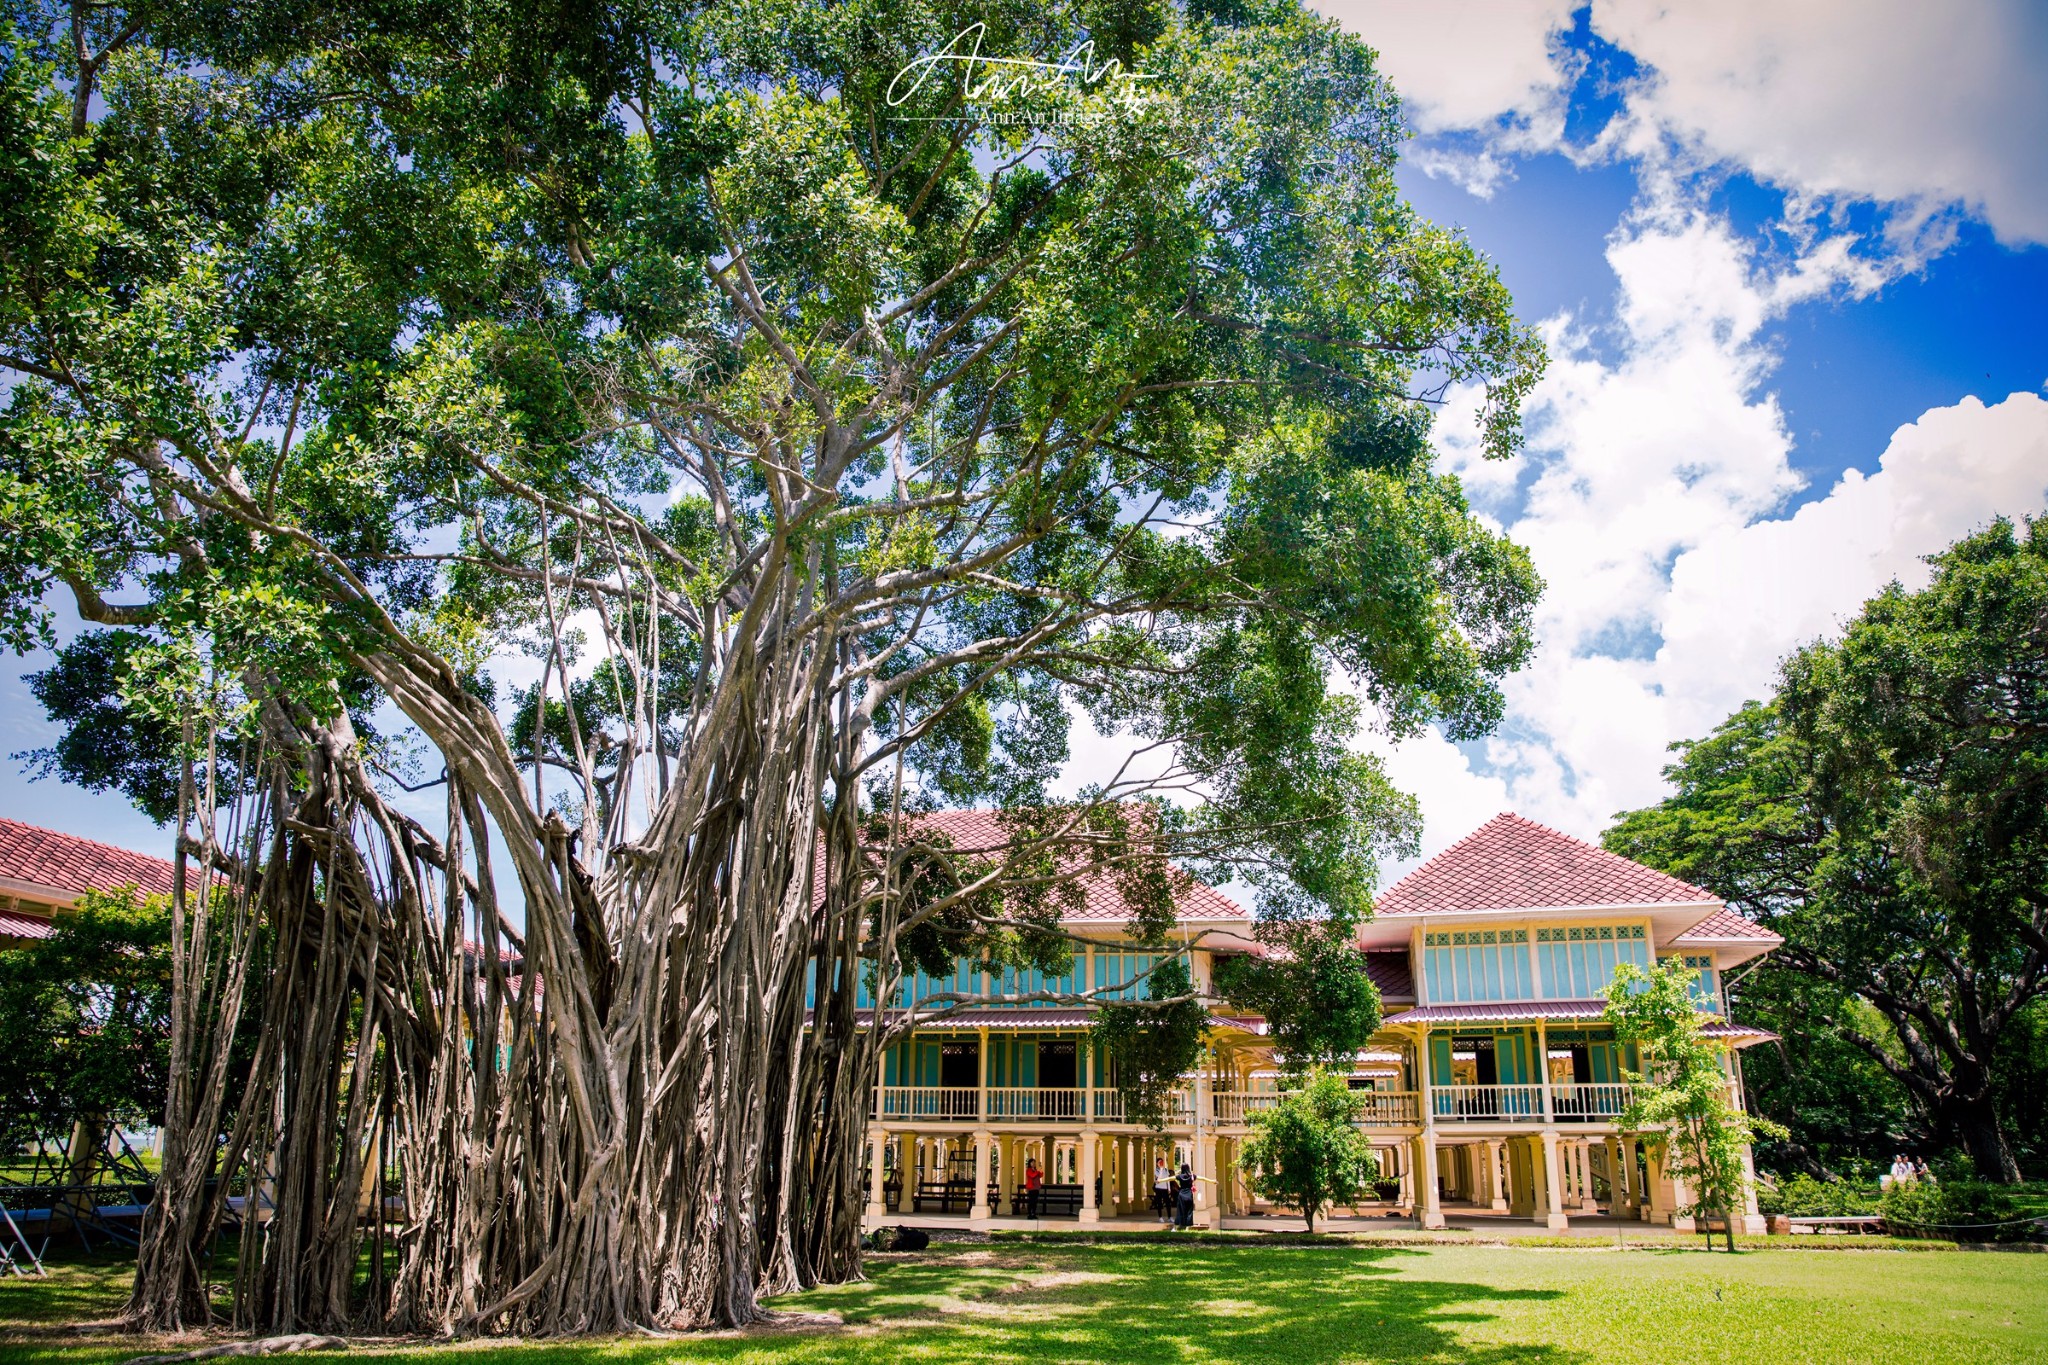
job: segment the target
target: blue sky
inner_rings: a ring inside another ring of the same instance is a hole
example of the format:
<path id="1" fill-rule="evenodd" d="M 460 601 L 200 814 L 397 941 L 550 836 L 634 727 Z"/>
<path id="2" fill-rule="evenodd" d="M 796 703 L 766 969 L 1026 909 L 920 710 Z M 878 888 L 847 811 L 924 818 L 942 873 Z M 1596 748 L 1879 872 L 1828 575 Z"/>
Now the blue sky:
<path id="1" fill-rule="evenodd" d="M 2048 99 L 2048 6 L 2004 0 L 1936 7 L 1917 0 L 1726 0 L 1682 7 L 1647 0 L 1323 1 L 1324 10 L 1377 47 L 1416 130 L 1401 183 L 1425 215 L 1463 228 L 1499 265 L 1524 317 L 1551 338 L 1554 365 L 1530 409 L 1528 452 L 1507 466 L 1476 461 L 1468 413 L 1447 409 L 1436 434 L 1443 462 L 1465 477 L 1476 506 L 1530 547 L 1548 581 L 1537 662 L 1508 685 L 1508 719 L 1494 739 L 1458 747 L 1434 736 L 1379 750 L 1397 781 L 1422 797 L 1430 852 L 1506 808 L 1590 838 L 1619 810 L 1657 799 L 1666 744 L 1704 731 L 1745 698 L 1766 693 L 1783 653 L 1829 630 L 1893 576 L 1914 580 L 1920 558 L 1996 515 L 2039 512 L 2048 495 Z M 119 799 L 26 779 L 12 761 L 0 765 L 0 813 L 150 850 L 165 838 Z M 47 744 L 52 736 L 14 668 L 0 669 L 0 754 Z M 1116 760 L 1115 745 L 1085 736 L 1076 751 L 1075 778 Z"/>
<path id="2" fill-rule="evenodd" d="M 1484 512 L 1530 547 L 1548 582 L 1536 663 L 1509 683 L 1507 720 L 1493 739 L 1457 747 L 1435 737 L 1378 749 L 1398 782 L 1423 798 L 1426 855 L 1506 808 L 1592 838 L 1618 811 L 1658 799 L 1668 744 L 1704 732 L 1746 698 L 1767 693 L 1784 654 L 1833 630 L 1888 580 L 1921 581 L 1920 559 L 1998 514 L 2027 515 L 2048 506 L 2048 142 L 2048 6 L 1987 0 L 1951 7 L 1892 0 L 1728 0 L 1680 7 L 1653 0 L 1496 0 L 1483 4 L 1319 0 L 1324 11 L 1377 47 L 1415 130 L 1401 178 L 1412 201 L 1435 221 L 1458 225 L 1498 263 L 1524 317 L 1552 339 L 1553 367 L 1530 407 L 1528 452 L 1507 468 L 1474 460 L 1469 423 L 1447 410 L 1437 444 Z"/>

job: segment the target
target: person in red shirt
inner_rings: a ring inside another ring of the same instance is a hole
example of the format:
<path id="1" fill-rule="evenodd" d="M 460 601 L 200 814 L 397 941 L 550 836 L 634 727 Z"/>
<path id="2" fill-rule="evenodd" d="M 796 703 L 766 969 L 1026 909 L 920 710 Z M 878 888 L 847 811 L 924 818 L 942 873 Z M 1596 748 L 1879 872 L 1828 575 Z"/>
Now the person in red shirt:
<path id="1" fill-rule="evenodd" d="M 1039 1192 L 1042 1182 L 1042 1174 L 1038 1167 L 1034 1158 L 1027 1158 L 1024 1173 L 1024 1185 L 1026 1193 L 1026 1201 L 1027 1217 L 1038 1218 Z"/>

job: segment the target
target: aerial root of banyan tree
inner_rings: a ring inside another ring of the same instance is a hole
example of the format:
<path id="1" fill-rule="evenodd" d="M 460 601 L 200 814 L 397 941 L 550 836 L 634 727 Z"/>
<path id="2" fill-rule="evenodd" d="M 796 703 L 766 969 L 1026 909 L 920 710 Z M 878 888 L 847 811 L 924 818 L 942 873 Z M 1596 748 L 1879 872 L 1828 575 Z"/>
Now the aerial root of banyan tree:
<path id="1" fill-rule="evenodd" d="M 647 834 L 589 873 L 574 830 L 550 814 L 518 846 L 492 769 L 451 767 L 444 829 L 437 835 L 390 807 L 358 764 L 346 725 L 304 723 L 244 763 L 261 777 L 216 819 L 204 761 L 186 781 L 191 833 L 181 840 L 175 897 L 173 1054 L 163 1175 L 145 1230 L 129 1321 L 150 1331 L 224 1320 L 243 1332 L 580 1333 L 743 1325 L 760 1317 L 761 1297 L 859 1274 L 862 1140 L 877 1041 L 854 1017 L 850 991 L 820 991 L 814 1027 L 804 997 L 811 964 L 848 985 L 859 936 L 852 810 L 821 816 L 824 755 L 815 686 L 793 655 L 686 771 L 709 776 L 668 791 Z M 502 916 L 492 867 L 516 866 L 526 905 L 523 934 Z M 227 1285 L 213 1267 L 230 1238 L 238 1250 Z"/>

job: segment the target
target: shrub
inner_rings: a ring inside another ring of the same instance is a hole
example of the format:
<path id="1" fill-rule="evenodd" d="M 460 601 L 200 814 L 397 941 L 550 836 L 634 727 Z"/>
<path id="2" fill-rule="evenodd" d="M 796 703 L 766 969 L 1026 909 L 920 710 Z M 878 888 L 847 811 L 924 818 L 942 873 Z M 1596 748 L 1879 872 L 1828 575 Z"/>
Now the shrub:
<path id="1" fill-rule="evenodd" d="M 1886 1189 L 1880 1205 L 1888 1233 L 1907 1236 L 1930 1236 L 1970 1242 L 2018 1242 L 2039 1237 L 2039 1228 L 2028 1220 L 2007 1188 L 1975 1181 L 1952 1182 L 1898 1182 Z"/>
<path id="2" fill-rule="evenodd" d="M 1840 1217 L 1878 1212 L 1878 1195 L 1870 1189 L 1839 1180 L 1821 1181 L 1802 1173 L 1779 1183 L 1760 1183 L 1758 1190 L 1758 1208 L 1763 1214 L 1811 1217 Z"/>

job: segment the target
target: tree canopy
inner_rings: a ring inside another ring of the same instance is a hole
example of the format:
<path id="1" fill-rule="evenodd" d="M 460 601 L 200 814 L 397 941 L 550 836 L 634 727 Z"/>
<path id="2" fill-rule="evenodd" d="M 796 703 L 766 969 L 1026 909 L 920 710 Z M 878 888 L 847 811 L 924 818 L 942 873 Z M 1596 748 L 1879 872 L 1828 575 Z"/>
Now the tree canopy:
<path id="1" fill-rule="evenodd" d="M 1987 1179 L 2017 1179 L 1996 1083 L 2005 1050 L 2033 1041 L 2032 1007 L 2048 985 L 2048 609 L 2048 525 L 1999 520 L 1930 558 L 1931 582 L 1917 592 L 1895 583 L 1865 605 L 1837 642 L 1815 643 L 1788 658 L 1774 699 L 1747 705 L 1706 739 L 1679 746 L 1680 761 L 1666 771 L 1677 791 L 1662 804 L 1626 815 L 1606 834 L 1607 847 L 1706 886 L 1787 938 L 1759 973 L 1798 972 L 1807 983 L 1787 995 L 1905 1089 L 1944 1140 L 1961 1142 Z"/>
<path id="2" fill-rule="evenodd" d="M 1299 1089 L 1281 1095 L 1272 1107 L 1248 1115 L 1251 1132 L 1242 1145 L 1239 1163 L 1256 1195 L 1301 1212 L 1310 1232 L 1325 1209 L 1355 1201 L 1368 1181 L 1377 1176 L 1378 1168 L 1370 1146 L 1356 1122 L 1361 1101 L 1349 1090 L 1344 1074 L 1314 1066 Z"/>
<path id="3" fill-rule="evenodd" d="M 857 1266 L 859 1132 L 876 1049 L 903 1030 L 897 982 L 926 960 L 1058 971 L 1073 951 L 1059 916 L 1078 866 L 1118 879 L 1139 941 L 1159 944 L 1188 870 L 1249 881 L 1266 925 L 1350 924 L 1367 911 L 1376 855 L 1413 839 L 1414 807 L 1351 742 L 1361 725 L 1479 735 L 1500 716 L 1499 678 L 1526 660 L 1536 579 L 1526 554 L 1472 516 L 1425 440 L 1441 403 L 1477 403 L 1488 455 L 1509 455 L 1544 356 L 1485 259 L 1398 195 L 1399 104 L 1363 44 L 1294 3 L 1042 7 L 770 0 L 737 6 L 93 5 L 16 4 L 0 63 L 0 364 L 13 374 L 0 440 L 0 631 L 12 644 L 51 639 L 53 593 L 95 626 L 38 686 L 74 730 L 39 762 L 199 827 L 180 843 L 284 944 L 264 1009 L 327 1023 L 273 1042 L 239 1101 L 172 1085 L 171 1133 L 304 1154 L 303 1219 L 357 1175 L 372 1121 L 398 1123 L 419 1153 L 418 1241 L 378 1315 L 396 1327 L 543 1330 L 748 1321 L 758 1294 Z M 280 1330 L 354 1313 L 344 1234 L 252 1245 L 237 1313 Z M 206 1232 L 200 1215 L 156 1218 L 137 1307 L 161 1327 L 204 1309 L 175 1240 Z M 1049 797 L 1077 723 L 1132 736 L 1140 756 L 1065 802 Z M 1005 810 L 996 847 L 931 838 L 922 813 L 975 803 Z M 456 1251 L 478 1209 L 521 1209 L 481 1263 Z M 198 1201 L 213 1152 L 180 1149 L 161 1199 Z M 523 649 L 539 677 L 501 711 L 489 661 Z M 988 54 L 1045 64 L 1027 81 L 944 57 L 967 34 Z M 325 1087 L 320 1104 L 270 1104 L 285 1072 Z M 399 798 L 398 782 L 446 794 L 438 827 Z M 511 875 L 526 916 L 510 924 L 494 882 Z"/>

